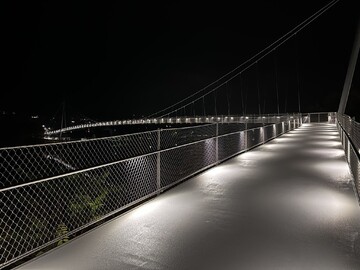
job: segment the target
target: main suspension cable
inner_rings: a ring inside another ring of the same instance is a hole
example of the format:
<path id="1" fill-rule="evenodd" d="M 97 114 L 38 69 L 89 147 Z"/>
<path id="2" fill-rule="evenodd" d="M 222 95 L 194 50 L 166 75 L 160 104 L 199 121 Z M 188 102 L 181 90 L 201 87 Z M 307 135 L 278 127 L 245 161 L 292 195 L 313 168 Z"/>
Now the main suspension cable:
<path id="1" fill-rule="evenodd" d="M 192 103 L 197 101 L 205 96 L 210 94 L 222 86 L 230 81 L 262 59 L 274 50 L 283 44 L 299 32 L 301 31 L 311 23 L 323 14 L 333 6 L 341 0 L 333 0 L 322 8 L 309 17 L 292 29 L 262 50 L 244 62 L 222 76 L 216 80 L 202 88 L 196 92 L 172 105 L 165 108 L 159 111 L 148 116 L 149 118 L 160 114 L 179 105 L 207 89 L 230 75 L 242 67 L 245 67 L 239 71 L 219 85 L 213 88 L 209 91 L 197 98 L 179 107 L 185 107 Z M 162 117 L 174 113 L 179 109 L 176 109 L 164 114 L 157 117 Z"/>

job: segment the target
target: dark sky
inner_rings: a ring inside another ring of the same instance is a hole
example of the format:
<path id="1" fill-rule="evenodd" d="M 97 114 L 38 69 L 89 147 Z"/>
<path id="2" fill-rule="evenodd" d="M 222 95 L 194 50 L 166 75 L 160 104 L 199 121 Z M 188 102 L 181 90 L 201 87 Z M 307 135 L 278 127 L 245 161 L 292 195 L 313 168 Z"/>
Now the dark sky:
<path id="1" fill-rule="evenodd" d="M 90 2 L 84 1 L 54 1 L 21 3 L 13 0 L 3 9 L 5 22 L 2 26 L 3 59 L 2 63 L 4 70 L 1 89 L 0 111 L 11 111 L 38 114 L 47 117 L 53 116 L 65 100 L 68 115 L 83 115 L 96 119 L 118 119 L 151 114 L 195 92 L 243 62 L 281 36 L 330 1 L 242 1 L 232 5 L 217 1 L 200 4 L 170 1 L 160 5 L 150 1 L 117 1 L 113 3 L 105 1 Z M 274 73 L 274 57 L 278 63 L 279 111 L 297 111 L 297 90 L 296 75 L 299 73 L 302 111 L 318 111 L 337 110 L 352 46 L 358 15 L 355 1 L 342 1 L 290 41 L 276 51 L 276 57 L 271 55 L 243 74 L 241 87 L 238 79 L 217 91 L 217 113 L 230 113 L 243 113 L 241 105 L 246 95 L 247 113 L 258 112 L 257 84 L 259 82 L 261 110 L 266 113 L 276 112 Z M 204 99 L 206 112 L 214 113 L 214 96 Z M 200 114 L 203 109 L 194 105 L 196 114 Z M 244 96 L 241 102 L 240 90 Z M 296 69 L 297 60 L 300 68 Z"/>

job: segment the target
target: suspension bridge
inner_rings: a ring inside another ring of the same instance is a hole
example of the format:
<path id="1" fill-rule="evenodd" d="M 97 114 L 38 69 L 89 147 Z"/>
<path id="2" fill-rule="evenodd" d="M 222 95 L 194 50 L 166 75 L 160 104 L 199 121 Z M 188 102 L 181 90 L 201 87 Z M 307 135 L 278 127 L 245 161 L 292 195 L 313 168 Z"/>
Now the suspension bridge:
<path id="1" fill-rule="evenodd" d="M 301 88 L 297 87 L 295 96 L 299 112 L 280 114 L 277 91 L 277 113 L 267 115 L 259 102 L 259 114 L 246 114 L 246 98 L 241 99 L 242 113 L 236 114 L 218 114 L 219 93 L 236 79 L 240 79 L 244 72 L 258 63 L 335 5 L 339 1 L 332 1 L 299 25 L 254 56 L 217 80 L 182 100 L 145 118 L 102 122 L 45 130 L 44 136 L 51 138 L 73 131 L 105 126 L 155 124 L 189 124 L 184 127 L 174 127 L 116 136 L 25 146 L 0 148 L 0 180 L 0 269 L 16 268 L 25 270 L 58 269 L 360 269 L 360 208 L 359 204 L 360 184 L 360 124 L 345 114 L 360 45 L 360 33 L 356 36 L 341 98 L 337 112 L 301 113 Z M 206 114 L 206 100 L 209 96 L 215 100 L 213 114 Z"/>

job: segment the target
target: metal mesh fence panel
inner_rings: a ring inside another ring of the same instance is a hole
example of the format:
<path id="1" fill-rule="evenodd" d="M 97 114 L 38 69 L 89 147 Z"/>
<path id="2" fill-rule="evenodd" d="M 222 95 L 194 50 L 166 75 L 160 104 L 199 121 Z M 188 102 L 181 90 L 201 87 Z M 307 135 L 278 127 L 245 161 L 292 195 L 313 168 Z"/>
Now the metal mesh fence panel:
<path id="1" fill-rule="evenodd" d="M 319 122 L 328 122 L 329 121 L 328 114 L 322 113 L 323 114 L 319 114 Z"/>
<path id="2" fill-rule="evenodd" d="M 340 135 L 341 140 L 345 153 L 346 158 L 349 164 L 349 166 L 354 178 L 354 182 L 358 196 L 360 197 L 360 161 L 359 146 L 358 142 L 359 142 L 358 132 L 359 124 L 346 115 L 338 115 L 338 121 L 337 125 Z"/>
<path id="3" fill-rule="evenodd" d="M 80 141 L 64 143 L 59 143 L 22 147 L 4 148 L 0 149 L 0 188 L 23 183 L 66 173 L 116 161 L 153 152 L 157 150 L 157 131 L 120 136 L 84 141 Z"/>
<path id="4" fill-rule="evenodd" d="M 273 125 L 269 125 L 264 127 L 264 141 L 267 141 L 275 137 L 276 135 L 276 131 L 275 124 Z"/>
<path id="5" fill-rule="evenodd" d="M 304 121 L 302 122 L 311 123 L 316 123 L 325 122 L 332 123 L 334 124 L 336 120 L 336 114 L 332 112 L 326 112 L 322 113 L 322 112 L 320 113 L 311 113 L 304 117 L 306 118 L 302 120 Z"/>
<path id="6" fill-rule="evenodd" d="M 167 150 L 161 152 L 160 159 L 161 183 L 161 187 L 165 187 L 177 182 L 191 175 L 208 166 L 216 163 L 216 138 L 208 139 L 207 140 Z"/>
<path id="7" fill-rule="evenodd" d="M 285 132 L 287 132 L 291 130 L 292 126 L 291 125 L 291 121 L 286 121 L 288 122 L 285 122 L 286 129 Z"/>
<path id="8" fill-rule="evenodd" d="M 336 124 L 337 122 L 337 113 L 333 112 L 329 112 L 328 115 L 328 122 L 332 124 Z"/>
<path id="9" fill-rule="evenodd" d="M 283 123 L 277 123 L 279 124 L 275 124 L 276 128 L 276 136 L 278 136 L 282 134 L 283 132 L 283 127 L 284 127 Z"/>
<path id="10" fill-rule="evenodd" d="M 247 126 L 251 127 L 251 129 L 254 125 L 258 125 L 259 124 L 254 124 L 236 123 L 219 123 L 218 126 L 218 135 L 222 135 L 237 132 L 242 131 L 248 128 Z"/>
<path id="11" fill-rule="evenodd" d="M 290 123 L 290 128 L 291 130 L 296 128 L 296 121 L 295 120 L 291 120 Z"/>
<path id="12" fill-rule="evenodd" d="M 359 197 L 360 195 L 360 178 L 359 180 L 360 172 L 360 162 L 358 157 L 355 151 L 352 146 L 350 146 L 351 148 L 349 154 L 348 153 L 349 158 L 349 162 L 350 168 L 352 172 L 354 179 L 355 186 Z"/>
<path id="13" fill-rule="evenodd" d="M 41 182 L 37 182 L 7 190 L 1 192 L 0 225 L 1 230 L 0 239 L 0 267 L 4 262 L 8 262 L 21 255 L 34 250 L 60 237 L 64 234 L 75 231 L 87 224 L 98 220 L 107 214 L 156 191 L 156 154 L 138 157 L 110 165 Z"/>
<path id="14" fill-rule="evenodd" d="M 291 123 L 290 121 L 286 121 L 285 123 L 284 121 L 284 132 L 286 132 L 290 130 L 291 126 L 290 127 Z"/>
<path id="15" fill-rule="evenodd" d="M 210 138 L 216 136 L 216 124 L 212 124 L 208 125 L 195 127 L 180 128 L 174 129 L 169 129 L 161 130 L 161 140 L 160 138 L 161 145 L 161 149 L 166 149 L 194 142 L 199 141 Z"/>
<path id="16" fill-rule="evenodd" d="M 318 115 L 319 114 L 310 114 L 310 120 L 311 124 L 313 122 L 319 122 L 319 119 L 317 118 L 319 118 Z"/>
<path id="17" fill-rule="evenodd" d="M 230 157 L 244 150 L 245 150 L 246 145 L 245 144 L 245 131 L 240 131 L 242 132 L 238 132 L 218 137 L 218 155 L 219 161 L 221 161 Z"/>
<path id="18" fill-rule="evenodd" d="M 356 149 L 355 149 L 359 154 L 360 152 L 360 123 L 357 122 L 346 115 L 338 115 L 338 120 L 340 124 L 346 133 L 350 138 Z"/>
<path id="19" fill-rule="evenodd" d="M 254 129 L 248 130 L 246 131 L 247 143 L 247 148 L 250 148 L 255 146 L 261 143 L 260 138 L 260 128 L 256 128 L 258 129 Z"/>

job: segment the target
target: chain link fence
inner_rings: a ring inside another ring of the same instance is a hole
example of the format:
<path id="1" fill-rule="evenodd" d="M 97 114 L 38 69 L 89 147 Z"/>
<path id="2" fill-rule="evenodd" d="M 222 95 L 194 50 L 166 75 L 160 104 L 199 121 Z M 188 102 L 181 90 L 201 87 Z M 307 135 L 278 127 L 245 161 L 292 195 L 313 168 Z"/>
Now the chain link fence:
<path id="1" fill-rule="evenodd" d="M 338 121 L 348 136 L 350 137 L 351 141 L 354 145 L 355 150 L 359 153 L 360 153 L 360 123 L 357 122 L 349 116 L 345 115 L 338 115 Z"/>
<path id="2" fill-rule="evenodd" d="M 4 148 L 0 149 L 0 188 L 4 188 L 13 185 L 25 183 L 49 177 L 55 176 L 120 160 L 146 154 L 157 151 L 157 131 L 119 136 L 70 142 L 46 144 L 32 146 Z"/>
<path id="3" fill-rule="evenodd" d="M 346 158 L 349 164 L 349 166 L 354 178 L 354 181 L 358 196 L 359 199 L 360 195 L 360 137 L 360 124 L 352 119 L 346 115 L 337 115 L 337 121 L 338 119 L 337 125 L 340 135 L 342 144 L 344 149 Z"/>
<path id="4" fill-rule="evenodd" d="M 121 136 L 81 141 L 0 149 L 1 167 L 0 208 L 0 269 L 52 244 L 59 245 L 67 241 L 71 235 L 116 213 L 157 194 L 201 171 L 244 151 L 261 144 L 299 126 L 301 122 L 299 118 L 290 118 L 284 122 L 248 129 L 247 124 L 221 123 L 192 127 L 154 131 Z"/>

